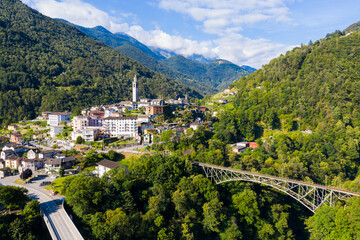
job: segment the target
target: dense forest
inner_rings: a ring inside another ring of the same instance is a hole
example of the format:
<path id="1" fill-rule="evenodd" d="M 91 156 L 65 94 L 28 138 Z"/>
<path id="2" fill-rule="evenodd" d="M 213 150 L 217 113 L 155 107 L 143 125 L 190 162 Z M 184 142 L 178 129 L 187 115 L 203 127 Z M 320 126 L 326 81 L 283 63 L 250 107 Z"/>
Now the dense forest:
<path id="1" fill-rule="evenodd" d="M 214 164 L 235 164 L 246 158 L 235 154 L 222 142 L 214 139 L 210 131 L 201 128 L 177 139 L 170 130 L 163 133 L 153 148 L 172 150 L 174 154 L 167 156 L 158 154 L 149 155 L 123 162 L 120 167 L 109 172 L 101 179 L 86 171 L 79 175 L 66 177 L 62 182 L 61 193 L 66 196 L 66 202 L 75 217 L 74 221 L 86 239 L 277 239 L 318 239 L 358 239 L 360 227 L 358 211 L 360 207 L 360 198 L 354 198 L 346 202 L 346 209 L 340 201 L 336 207 L 323 206 L 314 215 L 298 202 L 285 194 L 268 187 L 253 183 L 236 181 L 215 185 L 202 174 L 201 170 L 191 164 L 193 160 L 207 161 Z M 115 160 L 121 159 L 115 152 L 107 154 L 89 151 L 80 161 L 85 166 L 90 166 L 105 158 Z M 180 149 L 190 147 L 197 150 L 184 155 Z M 359 182 L 353 182 L 357 189 Z"/>
<path id="2" fill-rule="evenodd" d="M 11 186 L 0 186 L 0 206 L 2 210 L 0 217 L 0 239 L 18 240 L 21 239 L 31 240 L 42 239 L 51 239 L 47 231 L 46 227 L 44 228 L 42 224 L 40 208 L 39 204 L 37 200 L 31 200 L 27 195 L 28 189 Z"/>
<path id="3" fill-rule="evenodd" d="M 66 178 L 63 183 L 62 193 L 66 196 L 66 202 L 71 208 L 76 217 L 74 221 L 79 226 L 84 237 L 88 239 L 232 239 L 303 239 L 307 237 L 307 233 L 303 231 L 304 227 L 303 219 L 309 216 L 310 212 L 304 211 L 301 206 L 285 195 L 251 184 L 239 182 L 232 182 L 222 185 L 214 185 L 195 168 L 191 164 L 187 156 L 179 154 L 168 156 L 158 155 L 146 155 L 132 161 L 130 165 L 121 167 L 111 171 L 102 178 L 84 174 Z M 86 158 L 91 159 L 95 157 L 88 153 Z M 106 156 L 96 156 L 100 158 Z"/>
<path id="4" fill-rule="evenodd" d="M 129 100 L 131 92 L 131 82 L 137 73 L 139 81 L 139 92 L 141 97 L 158 98 L 156 97 L 173 98 L 186 95 L 195 98 L 201 98 L 200 94 L 186 86 L 182 85 L 167 77 L 157 74 L 102 43 L 88 37 L 71 26 L 46 17 L 36 11 L 29 8 L 18 0 L 5 0 L 0 2 L 0 125 L 5 125 L 18 120 L 35 118 L 40 111 L 57 111 L 66 110 L 77 111 L 82 107 L 92 104 L 103 104 L 116 102 L 122 100 Z"/>

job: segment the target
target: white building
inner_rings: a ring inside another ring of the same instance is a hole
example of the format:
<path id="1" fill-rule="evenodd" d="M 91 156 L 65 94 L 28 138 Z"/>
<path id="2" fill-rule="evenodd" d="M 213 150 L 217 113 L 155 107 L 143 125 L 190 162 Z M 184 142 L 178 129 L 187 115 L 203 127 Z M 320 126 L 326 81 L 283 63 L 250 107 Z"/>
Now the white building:
<path id="1" fill-rule="evenodd" d="M 105 109 L 104 114 L 104 118 L 111 117 L 112 115 L 112 114 L 116 113 L 116 110 L 113 108 L 109 108 L 111 109 Z"/>
<path id="2" fill-rule="evenodd" d="M 40 151 L 39 149 L 32 149 L 28 151 L 27 154 L 27 158 L 30 159 L 34 159 L 38 158 L 38 153 L 39 155 Z"/>
<path id="3" fill-rule="evenodd" d="M 112 169 L 114 169 L 120 166 L 120 163 L 119 163 L 105 159 L 97 163 L 96 170 L 93 172 L 96 174 L 101 178 L 104 174 Z"/>
<path id="4" fill-rule="evenodd" d="M 70 118 L 71 114 L 70 112 L 55 112 L 48 115 L 48 124 L 51 126 L 57 126 L 62 122 L 70 122 Z"/>
<path id="5" fill-rule="evenodd" d="M 83 129 L 74 131 L 71 133 L 71 137 L 73 141 L 77 141 L 75 140 L 80 136 L 83 140 L 87 142 L 90 141 L 96 141 L 99 135 L 100 131 L 98 128 L 99 127 L 88 127 Z"/>
<path id="6" fill-rule="evenodd" d="M 62 132 L 64 128 L 63 126 L 50 126 L 50 136 L 53 138 L 55 138 L 57 134 L 62 133 Z"/>
<path id="7" fill-rule="evenodd" d="M 88 126 L 89 126 L 89 118 L 91 117 L 87 116 L 77 116 L 72 119 L 72 126 L 74 131 L 81 130 Z"/>
<path id="8" fill-rule="evenodd" d="M 138 121 L 136 117 L 109 117 L 103 119 L 103 126 L 104 134 L 108 135 L 111 137 L 134 137 L 138 136 Z"/>
<path id="9" fill-rule="evenodd" d="M 165 104 L 165 101 L 162 99 L 155 99 L 151 100 L 151 105 L 162 106 L 166 105 Z"/>
<path id="10" fill-rule="evenodd" d="M 146 115 L 138 115 L 138 117 L 137 118 L 139 123 L 149 123 L 150 121 L 150 117 Z"/>
<path id="11" fill-rule="evenodd" d="M 72 126 L 74 131 L 81 130 L 82 130 L 88 127 L 101 127 L 102 125 L 102 119 L 94 116 L 77 116 L 72 119 Z"/>

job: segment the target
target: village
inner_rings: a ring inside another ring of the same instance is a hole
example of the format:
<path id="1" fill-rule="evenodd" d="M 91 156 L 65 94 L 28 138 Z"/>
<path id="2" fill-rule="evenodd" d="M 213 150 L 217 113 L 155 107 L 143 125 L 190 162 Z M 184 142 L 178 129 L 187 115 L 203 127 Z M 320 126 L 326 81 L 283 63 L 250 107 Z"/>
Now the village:
<path id="1" fill-rule="evenodd" d="M 110 105 L 95 106 L 81 110 L 81 115 L 74 116 L 71 112 L 43 112 L 37 119 L 9 125 L 0 140 L 1 151 L 0 158 L 0 178 L 15 174 L 21 174 L 28 168 L 33 173 L 51 174 L 56 178 L 59 174 L 60 169 L 64 169 L 66 175 L 80 172 L 80 167 L 75 167 L 76 161 L 75 157 L 66 153 L 73 151 L 84 152 L 90 149 L 101 151 L 118 150 L 127 148 L 141 152 L 147 152 L 156 139 L 157 136 L 168 130 L 172 130 L 178 138 L 190 129 L 195 130 L 201 127 L 212 130 L 212 125 L 218 113 L 215 108 L 199 106 L 185 98 L 172 99 L 165 101 L 161 99 L 139 99 L 137 75 L 135 76 L 132 86 L 132 101 L 124 101 Z M 101 177 L 107 171 L 118 166 L 118 163 L 106 159 L 98 163 L 94 173 Z M 240 153 L 245 151 L 248 147 L 253 148 L 257 147 L 256 143 L 241 142 L 233 145 L 233 152 Z M 216 106 L 227 103 L 227 100 L 217 100 Z M 231 96 L 232 92 L 227 89 L 223 92 Z M 213 107 L 214 103 L 205 103 L 209 106 Z"/>

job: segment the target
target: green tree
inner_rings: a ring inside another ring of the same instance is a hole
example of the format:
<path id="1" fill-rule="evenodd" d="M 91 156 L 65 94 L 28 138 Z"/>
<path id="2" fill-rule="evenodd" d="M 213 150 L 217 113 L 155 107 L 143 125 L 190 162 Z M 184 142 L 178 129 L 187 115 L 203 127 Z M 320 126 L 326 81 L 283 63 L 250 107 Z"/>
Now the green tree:
<path id="1" fill-rule="evenodd" d="M 84 143 L 84 141 L 82 137 L 80 136 L 79 135 L 76 139 L 76 143 L 75 141 L 76 144 L 80 144 Z"/>
<path id="2" fill-rule="evenodd" d="M 32 170 L 30 169 L 26 169 L 20 174 L 20 178 L 23 180 L 24 180 L 32 176 Z"/>
<path id="3" fill-rule="evenodd" d="M 10 186 L 0 186 L 0 203 L 2 204 L 8 209 L 13 210 L 11 209 L 16 209 L 23 208 L 28 201 L 30 200 L 28 196 L 26 195 L 28 191 L 27 189 L 18 187 Z"/>
<path id="4" fill-rule="evenodd" d="M 257 196 L 255 192 L 249 189 L 244 189 L 244 191 L 240 193 L 236 194 L 232 196 L 232 200 L 235 208 L 243 219 L 244 219 L 247 224 L 253 224 L 259 219 L 260 215 L 260 211 L 259 206 L 257 200 Z"/>
<path id="5" fill-rule="evenodd" d="M 62 177 L 65 175 L 65 169 L 61 167 L 59 170 L 59 176 Z"/>

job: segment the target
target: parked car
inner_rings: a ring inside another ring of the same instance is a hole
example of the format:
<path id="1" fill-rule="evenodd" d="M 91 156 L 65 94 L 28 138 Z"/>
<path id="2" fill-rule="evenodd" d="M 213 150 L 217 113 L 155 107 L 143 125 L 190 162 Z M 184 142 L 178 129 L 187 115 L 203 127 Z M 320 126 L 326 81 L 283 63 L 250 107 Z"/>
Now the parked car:
<path id="1" fill-rule="evenodd" d="M 44 181 L 40 183 L 40 186 L 46 186 L 51 184 L 51 181 Z"/>

